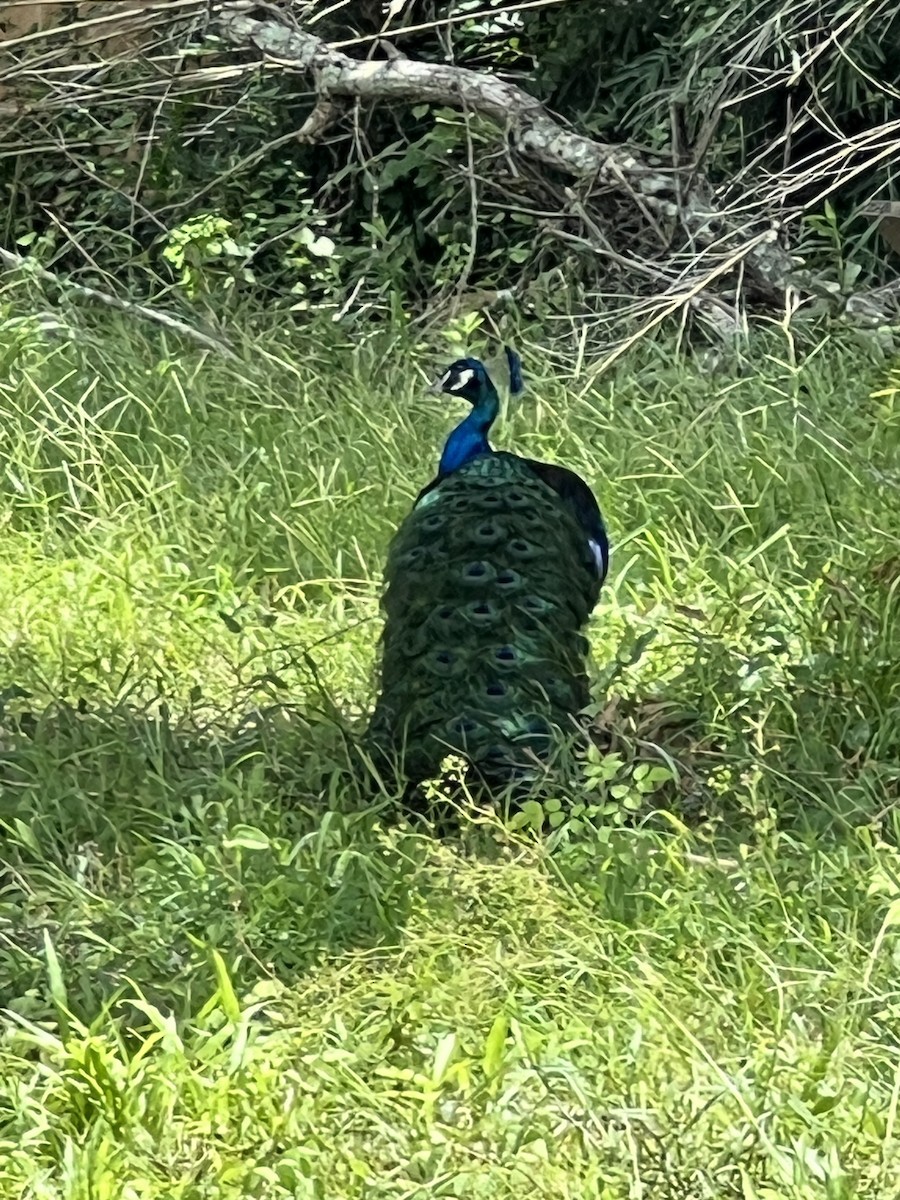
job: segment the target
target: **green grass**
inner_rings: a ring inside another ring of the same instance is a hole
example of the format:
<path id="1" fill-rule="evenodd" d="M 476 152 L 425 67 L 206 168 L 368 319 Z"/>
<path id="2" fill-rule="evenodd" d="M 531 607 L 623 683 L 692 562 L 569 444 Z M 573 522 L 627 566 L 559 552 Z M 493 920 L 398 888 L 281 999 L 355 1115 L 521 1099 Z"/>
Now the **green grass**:
<path id="1" fill-rule="evenodd" d="M 353 346 L 337 331 L 259 333 L 230 364 L 112 324 L 73 335 L 1 329 L 0 680 L 0 1196 L 14 1200 L 197 1200 L 224 1197 L 553 1197 L 613 1200 L 894 1200 L 900 1191 L 900 1069 L 898 780 L 900 776 L 900 410 L 897 396 L 871 397 L 887 376 L 848 347 L 827 342 L 796 365 L 774 339 L 716 372 L 649 347 L 596 384 L 533 333 L 520 340 L 531 386 L 498 440 L 575 467 L 594 483 L 615 543 L 614 567 L 592 627 L 597 705 L 614 753 L 592 764 L 585 792 L 538 811 L 527 809 L 516 830 L 483 813 L 443 839 L 382 796 L 363 803 L 346 788 L 344 737 L 372 701 L 380 568 L 391 532 L 430 473 L 452 414 L 422 389 L 454 351 L 380 335 Z"/>

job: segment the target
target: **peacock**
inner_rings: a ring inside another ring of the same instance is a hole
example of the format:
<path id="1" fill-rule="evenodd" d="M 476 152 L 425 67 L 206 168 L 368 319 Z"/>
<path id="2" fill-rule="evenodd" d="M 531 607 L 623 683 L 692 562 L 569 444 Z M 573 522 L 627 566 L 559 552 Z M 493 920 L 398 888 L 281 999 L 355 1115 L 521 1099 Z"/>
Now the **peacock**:
<path id="1" fill-rule="evenodd" d="M 369 739 L 381 754 L 392 754 L 403 776 L 413 785 L 436 776 L 447 754 L 462 755 L 479 780 L 492 786 L 532 779 L 541 761 L 549 758 L 560 732 L 572 731 L 574 715 L 588 703 L 586 623 L 599 597 L 609 564 L 609 540 L 597 501 L 586 481 L 567 468 L 492 449 L 488 435 L 501 407 L 498 393 L 482 361 L 469 357 L 454 361 L 431 390 L 467 400 L 472 409 L 445 441 L 436 476 L 421 490 L 389 546 L 385 571 L 379 695 L 369 727 Z M 511 395 L 523 390 L 519 357 L 507 348 Z"/>

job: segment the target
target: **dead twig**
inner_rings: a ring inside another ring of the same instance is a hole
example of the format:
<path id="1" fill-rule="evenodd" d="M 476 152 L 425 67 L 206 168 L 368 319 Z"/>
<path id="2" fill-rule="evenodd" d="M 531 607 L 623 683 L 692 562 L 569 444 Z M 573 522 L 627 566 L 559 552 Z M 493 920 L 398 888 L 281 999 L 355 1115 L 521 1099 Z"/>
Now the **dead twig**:
<path id="1" fill-rule="evenodd" d="M 116 296 L 93 287 L 64 280 L 27 258 L 0 247 L 0 262 L 8 268 L 26 271 L 31 276 L 55 287 L 62 293 L 77 296 L 160 325 L 232 360 L 237 360 L 237 356 L 225 341 L 204 333 L 167 313 Z"/>

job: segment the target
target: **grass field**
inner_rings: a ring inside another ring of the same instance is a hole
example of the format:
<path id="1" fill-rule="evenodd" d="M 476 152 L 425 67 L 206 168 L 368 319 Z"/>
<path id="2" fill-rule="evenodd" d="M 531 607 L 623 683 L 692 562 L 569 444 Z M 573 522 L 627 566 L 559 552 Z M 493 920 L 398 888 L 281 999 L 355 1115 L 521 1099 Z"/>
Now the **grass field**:
<path id="1" fill-rule="evenodd" d="M 11 325 L 0 333 L 0 528 L 0 830 L 0 1197 L 21 1200 L 203 1200 L 215 1198 L 539 1197 L 587 1200 L 895 1200 L 900 1192 L 900 818 L 900 395 L 880 394 L 890 375 L 847 347 L 826 343 L 796 363 L 774 337 L 746 360 L 713 370 L 649 347 L 600 380 L 522 335 L 530 386 L 497 440 L 581 470 L 595 486 L 615 543 L 613 572 L 592 624 L 598 706 L 615 737 L 615 757 L 595 763 L 584 794 L 562 796 L 550 835 L 482 815 L 444 838 L 399 813 L 389 796 L 364 805 L 342 786 L 343 732 L 371 703 L 380 569 L 392 530 L 432 471 L 441 439 L 459 410 L 424 397 L 424 384 L 456 354 L 448 345 L 411 348 L 386 333 L 354 348 L 337 332 L 249 334 L 235 364 L 114 324 L 70 336 Z"/>

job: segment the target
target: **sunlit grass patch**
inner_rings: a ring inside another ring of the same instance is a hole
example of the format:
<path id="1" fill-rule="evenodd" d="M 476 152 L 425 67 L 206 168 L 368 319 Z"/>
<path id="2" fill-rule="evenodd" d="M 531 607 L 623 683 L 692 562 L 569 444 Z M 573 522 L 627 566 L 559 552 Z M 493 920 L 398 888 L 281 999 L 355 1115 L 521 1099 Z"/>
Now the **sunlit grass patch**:
<path id="1" fill-rule="evenodd" d="M 501 442 L 575 467 L 595 486 L 614 539 L 613 569 L 591 629 L 597 715 L 609 748 L 590 762 L 585 793 L 561 792 L 505 828 L 497 814 L 475 813 L 446 840 L 400 814 L 390 796 L 361 797 L 347 785 L 345 740 L 372 702 L 381 564 L 392 530 L 430 473 L 454 412 L 421 394 L 447 354 L 386 335 L 352 346 L 337 332 L 249 338 L 241 362 L 217 361 L 113 325 L 79 342 L 20 339 L 2 383 L 4 496 L 0 510 L 0 1006 L 0 1195 L 18 1197 L 394 1196 L 749 1197 L 758 1200 L 893 1196 L 896 1173 L 896 806 L 898 781 L 898 425 L 878 372 L 845 347 L 829 344 L 797 366 L 768 341 L 718 375 L 650 347 L 598 382 L 546 363 L 533 333 L 521 339 L 531 389 L 506 417 Z"/>

